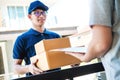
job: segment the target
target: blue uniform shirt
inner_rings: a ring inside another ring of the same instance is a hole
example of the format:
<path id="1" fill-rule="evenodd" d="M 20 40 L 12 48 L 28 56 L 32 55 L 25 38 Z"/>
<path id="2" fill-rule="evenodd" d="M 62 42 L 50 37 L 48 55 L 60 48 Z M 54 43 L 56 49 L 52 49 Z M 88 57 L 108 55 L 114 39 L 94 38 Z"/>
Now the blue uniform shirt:
<path id="1" fill-rule="evenodd" d="M 16 40 L 15 45 L 14 43 L 13 54 L 13 58 L 16 59 L 24 59 L 25 60 L 25 64 L 27 65 L 30 64 L 30 57 L 34 56 L 35 54 L 36 56 L 35 47 L 34 49 L 34 44 L 35 44 L 40 41 L 44 39 L 47 39 L 60 38 L 60 37 L 61 36 L 56 33 L 50 31 L 46 29 L 45 29 L 43 33 L 41 33 L 33 29 L 30 29 L 30 30 L 26 32 L 19 36 L 18 37 Z"/>

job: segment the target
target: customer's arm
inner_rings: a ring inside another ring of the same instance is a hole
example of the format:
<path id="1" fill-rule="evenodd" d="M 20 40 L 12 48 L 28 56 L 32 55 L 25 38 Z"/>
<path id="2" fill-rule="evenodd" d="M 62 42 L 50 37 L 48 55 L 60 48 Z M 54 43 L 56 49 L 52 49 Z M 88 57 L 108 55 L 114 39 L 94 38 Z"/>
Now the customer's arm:
<path id="1" fill-rule="evenodd" d="M 91 29 L 92 33 L 92 38 L 87 48 L 87 52 L 85 54 L 83 53 L 71 53 L 67 52 L 67 54 L 69 54 L 73 56 L 74 56 L 82 61 L 86 62 L 90 61 L 95 58 L 100 57 L 104 55 L 105 55 L 106 52 L 111 48 L 112 40 L 112 33 L 111 28 L 106 26 L 100 25 L 96 25 L 92 26 L 92 31 Z"/>
<path id="2" fill-rule="evenodd" d="M 94 25 L 96 26 L 92 26 L 92 37 L 90 42 L 88 46 L 88 50 L 84 57 L 84 58 L 81 59 L 84 61 L 90 61 L 91 59 L 95 59 L 94 58 L 103 56 L 111 47 L 112 41 L 112 32 L 110 27 L 99 25 Z"/>

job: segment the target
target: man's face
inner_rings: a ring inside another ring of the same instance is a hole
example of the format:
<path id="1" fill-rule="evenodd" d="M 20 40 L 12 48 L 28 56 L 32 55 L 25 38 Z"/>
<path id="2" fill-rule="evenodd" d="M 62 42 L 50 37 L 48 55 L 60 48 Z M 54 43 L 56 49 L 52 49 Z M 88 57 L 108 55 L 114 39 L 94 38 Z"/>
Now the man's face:
<path id="1" fill-rule="evenodd" d="M 34 10 L 30 15 L 30 17 L 29 17 L 33 24 L 33 25 L 37 26 L 41 26 L 44 25 L 46 18 L 46 12 L 42 10 L 38 9 Z"/>

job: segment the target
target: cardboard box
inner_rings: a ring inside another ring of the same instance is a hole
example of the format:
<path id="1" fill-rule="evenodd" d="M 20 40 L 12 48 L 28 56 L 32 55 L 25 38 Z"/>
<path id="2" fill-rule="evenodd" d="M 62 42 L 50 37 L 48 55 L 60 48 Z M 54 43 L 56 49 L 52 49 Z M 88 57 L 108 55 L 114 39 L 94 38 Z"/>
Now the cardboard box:
<path id="1" fill-rule="evenodd" d="M 35 44 L 36 55 L 37 54 L 38 54 L 42 52 L 48 51 L 54 49 L 62 48 L 66 48 L 71 46 L 70 39 L 68 38 L 57 38 L 55 39 L 51 39 L 43 40 Z"/>
<path id="2" fill-rule="evenodd" d="M 38 62 L 36 63 L 37 67 L 38 67 L 43 70 L 46 71 L 44 70 L 48 70 L 61 67 L 64 66 L 73 64 L 77 64 L 80 63 L 80 60 L 70 55 L 64 53 L 64 51 L 50 51 L 53 49 L 64 48 L 71 47 L 71 44 L 69 38 L 56 38 L 58 39 L 53 39 L 45 40 L 41 41 L 36 44 L 35 45 L 36 55 L 38 59 Z"/>

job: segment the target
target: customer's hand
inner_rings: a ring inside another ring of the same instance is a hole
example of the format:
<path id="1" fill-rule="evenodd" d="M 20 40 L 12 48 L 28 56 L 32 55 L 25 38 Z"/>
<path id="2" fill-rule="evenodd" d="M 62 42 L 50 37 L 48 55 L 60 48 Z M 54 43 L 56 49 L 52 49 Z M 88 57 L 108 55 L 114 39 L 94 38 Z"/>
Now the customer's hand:
<path id="1" fill-rule="evenodd" d="M 65 52 L 65 53 L 75 57 L 80 60 L 82 60 L 83 56 L 84 58 L 85 53 L 77 52 Z"/>
<path id="2" fill-rule="evenodd" d="M 87 53 L 75 52 L 65 52 L 65 53 L 75 57 L 81 61 L 82 62 L 89 62 L 93 59 L 95 59 L 95 55 L 92 55 Z"/>

